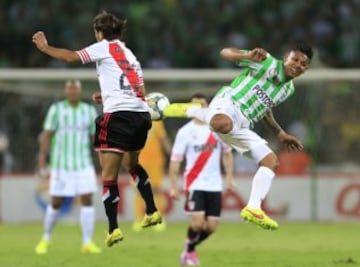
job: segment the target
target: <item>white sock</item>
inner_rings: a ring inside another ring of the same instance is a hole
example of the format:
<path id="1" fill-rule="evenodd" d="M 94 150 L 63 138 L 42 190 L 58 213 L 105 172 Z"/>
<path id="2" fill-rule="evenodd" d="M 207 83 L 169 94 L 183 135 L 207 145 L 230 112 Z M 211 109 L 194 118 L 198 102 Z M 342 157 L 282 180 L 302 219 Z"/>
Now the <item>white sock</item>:
<path id="1" fill-rule="evenodd" d="M 51 239 L 51 235 L 55 224 L 57 220 L 57 218 L 58 210 L 54 209 L 51 205 L 48 205 L 45 213 L 44 220 L 44 232 L 43 239 L 44 239 L 48 241 Z"/>
<path id="2" fill-rule="evenodd" d="M 82 206 L 80 210 L 80 222 L 82 231 L 83 243 L 83 244 L 87 244 L 91 242 L 92 237 L 94 228 L 95 220 L 95 208 L 92 206 Z"/>
<path id="3" fill-rule="evenodd" d="M 272 181 L 275 175 L 275 174 L 270 168 L 261 166 L 257 171 L 253 179 L 252 183 L 252 187 L 248 204 L 247 206 L 250 208 L 255 209 L 260 209 L 261 207 L 261 202 L 266 196 L 270 189 Z"/>
<path id="4" fill-rule="evenodd" d="M 209 124 L 209 122 L 207 116 L 209 112 L 209 108 L 204 108 L 198 107 L 192 106 L 194 107 L 189 107 L 186 112 L 187 116 L 191 118 L 195 118 L 199 120 L 208 124 Z"/>

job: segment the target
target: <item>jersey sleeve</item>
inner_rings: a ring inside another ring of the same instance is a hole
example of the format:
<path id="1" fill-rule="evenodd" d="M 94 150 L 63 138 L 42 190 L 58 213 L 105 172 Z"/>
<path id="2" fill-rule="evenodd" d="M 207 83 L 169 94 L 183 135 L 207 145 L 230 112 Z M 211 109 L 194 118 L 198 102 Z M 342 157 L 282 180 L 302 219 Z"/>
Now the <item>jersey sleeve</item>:
<path id="1" fill-rule="evenodd" d="M 186 152 L 187 146 L 187 140 L 186 133 L 183 131 L 185 130 L 180 129 L 177 134 L 175 140 L 172 150 L 170 160 L 173 161 L 182 161 Z"/>
<path id="2" fill-rule="evenodd" d="M 86 64 L 91 62 L 95 62 L 105 58 L 108 57 L 108 50 L 106 46 L 106 43 L 102 42 L 98 42 L 75 52 L 79 55 L 83 64 Z"/>
<path id="3" fill-rule="evenodd" d="M 237 64 L 240 67 L 246 67 L 257 70 L 261 68 L 265 62 L 265 61 L 269 60 L 273 60 L 274 58 L 270 55 L 272 54 L 267 53 L 267 58 L 261 62 L 255 62 L 251 60 L 247 59 L 243 59 L 238 61 Z M 249 52 L 249 50 L 239 50 L 246 53 L 247 52 Z"/>
<path id="4" fill-rule="evenodd" d="M 58 105 L 59 104 L 52 104 L 49 109 L 46 116 L 43 126 L 43 130 L 51 131 L 55 131 L 58 125 L 59 116 Z"/>
<path id="5" fill-rule="evenodd" d="M 95 136 L 95 120 L 97 116 L 97 113 L 95 107 L 91 106 L 89 107 L 90 119 L 89 130 L 89 134 L 93 136 L 94 134 Z"/>

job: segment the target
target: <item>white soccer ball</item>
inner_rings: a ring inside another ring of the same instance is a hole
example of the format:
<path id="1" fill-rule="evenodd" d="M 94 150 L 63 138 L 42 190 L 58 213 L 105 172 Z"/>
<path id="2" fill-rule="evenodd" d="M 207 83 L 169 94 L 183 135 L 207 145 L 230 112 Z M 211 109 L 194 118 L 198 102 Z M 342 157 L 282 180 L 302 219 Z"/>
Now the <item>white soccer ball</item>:
<path id="1" fill-rule="evenodd" d="M 149 112 L 151 116 L 151 119 L 155 121 L 157 120 L 161 120 L 163 117 L 163 111 L 170 103 L 169 99 L 164 95 L 161 93 L 157 92 L 153 92 L 148 94 L 145 98 L 147 103 L 149 107 Z"/>

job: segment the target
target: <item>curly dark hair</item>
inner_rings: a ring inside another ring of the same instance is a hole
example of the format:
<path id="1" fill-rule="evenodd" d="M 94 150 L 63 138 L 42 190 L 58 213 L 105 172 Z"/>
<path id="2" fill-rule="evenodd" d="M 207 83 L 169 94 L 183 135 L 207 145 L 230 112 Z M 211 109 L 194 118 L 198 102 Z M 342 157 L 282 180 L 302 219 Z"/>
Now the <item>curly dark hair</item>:
<path id="1" fill-rule="evenodd" d="M 309 59 L 310 60 L 312 59 L 314 52 L 313 53 L 313 48 L 309 45 L 305 43 L 298 43 L 294 45 L 292 45 L 294 46 L 290 49 L 294 51 L 299 51 L 305 54 Z"/>
<path id="2" fill-rule="evenodd" d="M 114 15 L 114 14 L 106 12 L 107 11 L 102 11 L 97 15 L 96 15 L 93 21 L 93 28 L 97 31 L 101 31 L 103 35 L 103 37 L 107 40 L 122 39 L 125 30 L 127 21 L 125 20 L 121 20 Z"/>

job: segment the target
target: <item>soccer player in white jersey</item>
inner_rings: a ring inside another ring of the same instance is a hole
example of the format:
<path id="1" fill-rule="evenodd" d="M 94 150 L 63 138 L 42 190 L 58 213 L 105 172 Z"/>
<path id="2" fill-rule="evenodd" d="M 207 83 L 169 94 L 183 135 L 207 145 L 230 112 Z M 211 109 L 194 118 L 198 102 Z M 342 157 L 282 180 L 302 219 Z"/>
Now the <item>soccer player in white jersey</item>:
<path id="1" fill-rule="evenodd" d="M 95 211 L 92 200 L 93 193 L 97 190 L 96 176 L 91 155 L 91 143 L 95 133 L 95 128 L 94 121 L 97 115 L 94 107 L 86 103 L 80 101 L 81 93 L 81 84 L 79 80 L 68 80 L 65 85 L 65 91 L 66 99 L 51 105 L 48 111 L 45 119 L 41 136 L 39 157 L 38 161 L 39 173 L 43 176 L 46 172 L 48 155 L 50 160 L 50 173 L 49 194 L 51 197 L 51 201 L 46 210 L 44 218 L 44 233 L 42 239 L 35 248 L 36 254 L 47 254 L 52 232 L 55 224 L 58 218 L 58 214 L 65 197 L 73 197 L 79 195 L 81 204 L 80 213 L 80 221 L 83 239 L 83 245 L 81 249 L 82 253 L 100 253 L 101 251 L 92 241 L 92 237 L 95 220 Z"/>
<path id="2" fill-rule="evenodd" d="M 233 157 L 231 151 L 231 147 L 222 142 L 215 133 L 213 133 L 205 123 L 195 118 L 180 128 L 176 136 L 175 142 L 172 150 L 169 170 L 169 174 L 171 181 L 171 188 L 170 195 L 176 199 L 180 198 L 176 180 L 182 161 L 185 160 L 186 164 L 184 176 L 184 190 L 186 195 L 185 210 L 190 214 L 191 218 L 190 224 L 188 228 L 185 244 L 185 250 L 181 253 L 180 260 L 181 265 L 186 266 L 198 266 L 199 262 L 195 247 L 216 231 L 221 212 L 222 179 L 221 168 L 221 159 L 222 159 L 225 172 L 227 189 L 233 191 L 235 187 L 233 180 Z M 199 103 L 204 107 L 208 107 L 206 96 L 201 94 L 196 94 L 191 97 L 192 102 Z"/>
<path id="3" fill-rule="evenodd" d="M 280 141 L 290 150 L 300 150 L 304 148 L 297 138 L 286 133 L 275 120 L 271 109 L 280 104 L 294 93 L 294 86 L 291 80 L 303 74 L 308 69 L 313 53 L 312 48 L 304 44 L 293 46 L 286 53 L 283 60 L 278 60 L 261 48 L 256 48 L 249 51 L 232 48 L 224 48 L 221 52 L 221 56 L 227 60 L 234 62 L 244 68 L 230 85 L 222 87 L 210 104 L 208 108 L 203 108 L 180 104 L 173 104 L 163 111 L 166 117 L 194 117 L 206 123 L 219 135 L 222 140 L 246 156 L 250 157 L 258 163 L 259 167 L 253 179 L 249 201 L 240 214 L 243 219 L 256 224 L 265 229 L 270 229 L 274 230 L 278 228 L 278 224 L 264 213 L 261 207 L 262 200 L 266 197 L 279 164 L 277 157 L 273 151 L 268 147 L 267 142 L 251 130 L 251 125 L 261 120 L 265 121 L 275 133 Z"/>
<path id="4" fill-rule="evenodd" d="M 38 32 L 33 35 L 33 41 L 40 51 L 54 58 L 68 62 L 80 62 L 85 64 L 95 61 L 101 92 L 93 95 L 93 99 L 103 104 L 103 115 L 96 119 L 95 147 L 98 152 L 100 164 L 102 169 L 103 191 L 103 202 L 109 225 L 108 233 L 105 240 L 106 245 L 110 247 L 123 239 L 123 234 L 118 226 L 117 217 L 117 211 L 119 196 L 117 180 L 120 167 L 124 157 L 124 153 L 128 154 L 126 165 L 146 205 L 146 213 L 141 224 L 143 228 L 161 223 L 162 219 L 155 205 L 149 177 L 138 161 L 139 154 L 146 141 L 148 131 L 151 127 L 151 119 L 145 99 L 145 90 L 141 65 L 135 56 L 120 39 L 126 23 L 110 13 L 103 11 L 94 18 L 93 25 L 95 36 L 97 42 L 83 49 L 76 51 L 58 48 L 49 45 L 43 32 Z"/>

